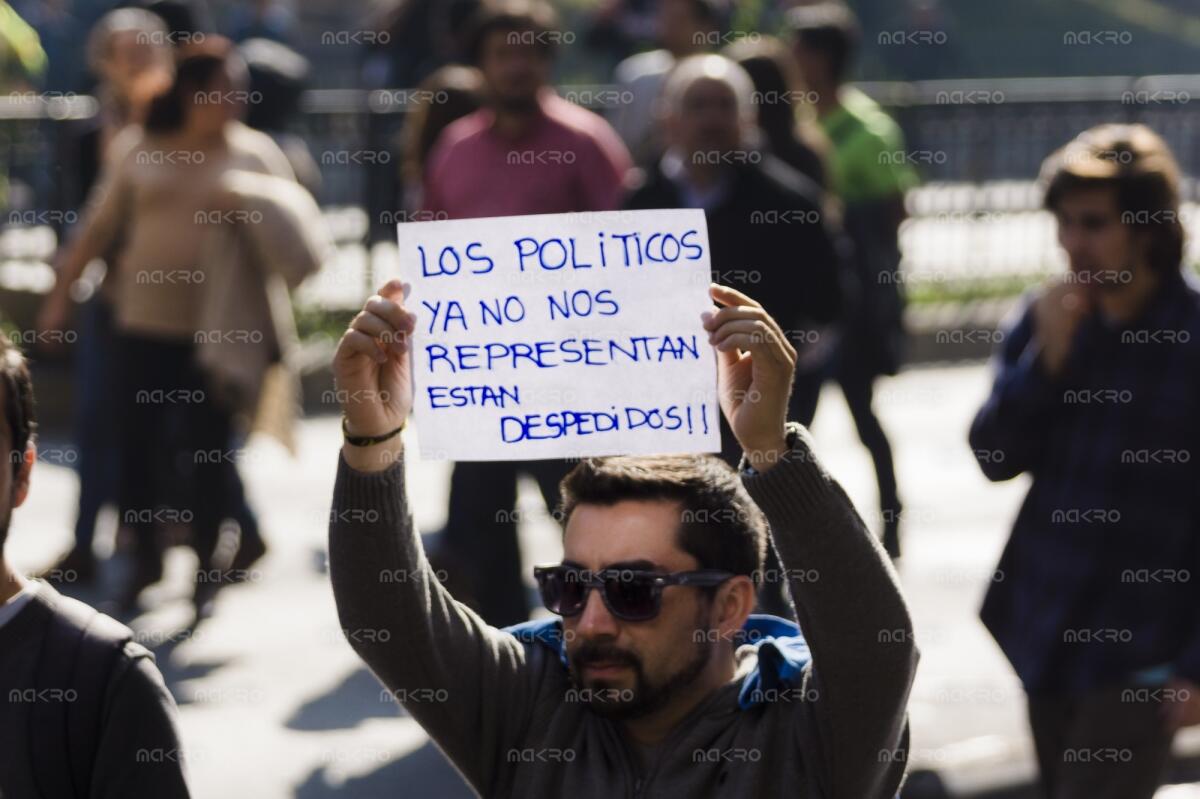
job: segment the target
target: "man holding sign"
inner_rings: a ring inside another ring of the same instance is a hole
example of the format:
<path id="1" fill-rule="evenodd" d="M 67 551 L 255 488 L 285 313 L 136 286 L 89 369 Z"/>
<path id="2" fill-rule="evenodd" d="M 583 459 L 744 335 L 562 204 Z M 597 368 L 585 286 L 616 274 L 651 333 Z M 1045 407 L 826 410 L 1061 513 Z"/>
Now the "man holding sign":
<path id="1" fill-rule="evenodd" d="M 368 301 L 338 345 L 333 372 L 344 397 L 345 433 L 329 528 L 331 573 L 340 619 L 355 649 L 482 796 L 622 796 L 891 797 L 899 789 L 909 748 L 905 709 L 917 659 L 910 619 L 887 560 L 838 485 L 816 460 L 807 431 L 785 418 L 796 354 L 780 327 L 757 302 L 735 290 L 713 285 L 709 296 L 719 305 L 699 316 L 718 368 L 720 406 L 745 453 L 740 475 L 713 455 L 586 458 L 563 480 L 564 561 L 535 571 L 544 604 L 558 619 L 498 631 L 449 595 L 426 560 L 407 502 L 401 432 L 413 406 L 415 346 L 410 336 L 429 322 L 406 305 L 402 284 L 392 280 Z M 801 630 L 782 619 L 750 615 L 766 552 L 768 526 L 790 582 Z"/>

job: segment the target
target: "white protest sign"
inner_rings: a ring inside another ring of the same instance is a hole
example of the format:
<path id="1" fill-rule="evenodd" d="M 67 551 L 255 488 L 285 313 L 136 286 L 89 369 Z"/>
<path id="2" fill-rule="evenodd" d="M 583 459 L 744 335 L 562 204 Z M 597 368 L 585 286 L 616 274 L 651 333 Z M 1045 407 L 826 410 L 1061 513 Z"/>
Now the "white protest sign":
<path id="1" fill-rule="evenodd" d="M 700 209 L 576 213 L 398 224 L 399 277 L 413 285 L 405 306 L 418 316 L 411 349 L 414 372 L 414 414 L 421 456 L 438 460 L 516 460 L 623 454 L 714 452 L 720 450 L 715 356 L 700 316 L 713 305 L 708 295 L 711 275 L 706 220 Z"/>

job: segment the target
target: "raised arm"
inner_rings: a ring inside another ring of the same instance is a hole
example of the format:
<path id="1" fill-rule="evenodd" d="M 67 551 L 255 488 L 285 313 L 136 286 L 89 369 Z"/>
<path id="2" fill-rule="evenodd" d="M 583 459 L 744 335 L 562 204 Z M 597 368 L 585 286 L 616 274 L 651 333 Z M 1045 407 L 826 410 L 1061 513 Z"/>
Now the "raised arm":
<path id="1" fill-rule="evenodd" d="M 714 287 L 713 297 L 725 306 L 705 322 L 718 348 L 722 406 L 754 472 L 742 478 L 750 494 L 764 512 L 792 590 L 797 617 L 813 655 L 809 686 L 818 692 L 811 705 L 816 721 L 816 740 L 800 739 L 829 798 L 872 799 L 894 795 L 902 779 L 907 745 L 906 707 L 918 657 L 910 618 L 889 562 L 841 489 L 816 460 L 808 433 L 798 424 L 785 428 L 788 385 L 796 356 L 777 325 L 754 301 L 736 292 Z"/>
<path id="2" fill-rule="evenodd" d="M 412 521 L 405 491 L 402 445 L 397 435 L 372 446 L 343 445 L 330 519 L 330 566 L 335 599 L 343 631 L 357 653 L 480 792 L 488 796 L 505 758 L 505 750 L 518 735 L 534 703 L 531 655 L 510 635 L 488 626 L 472 611 L 455 601 L 438 581 L 424 553 Z M 348 436 L 381 436 L 403 425 L 411 409 L 412 375 L 407 343 L 415 318 L 404 309 L 402 285 L 393 280 L 371 298 L 343 337 L 333 362 Z"/>
<path id="3" fill-rule="evenodd" d="M 68 324 L 70 316 L 70 287 L 79 279 L 88 263 L 106 254 L 121 234 L 131 214 L 132 190 L 129 173 L 134 153 L 141 140 L 140 131 L 126 128 L 112 143 L 100 177 L 89 194 L 80 221 L 70 233 L 67 241 L 56 254 L 53 265 L 56 276 L 55 285 L 48 294 L 39 312 L 37 326 L 40 331 L 62 330 Z"/>
<path id="4" fill-rule="evenodd" d="M 813 452 L 812 440 L 803 428 L 794 423 L 793 445 L 769 472 L 743 478 L 748 491 L 766 515 L 784 573 L 788 578 L 798 621 L 812 652 L 812 672 L 808 686 L 817 696 L 811 703 L 817 723 L 820 777 L 828 797 L 892 797 L 896 792 L 904 773 L 908 743 L 906 709 L 918 659 L 911 618 L 888 559 L 836 481 L 823 469 Z"/>
<path id="5" fill-rule="evenodd" d="M 1051 314 L 1048 306 L 1061 303 L 1066 290 L 1056 288 L 1032 301 L 1021 311 L 1017 321 L 1006 329 L 995 359 L 995 375 L 991 393 L 976 415 L 970 428 L 969 441 L 980 468 L 989 479 L 995 481 L 1007 480 L 1025 471 L 1035 469 L 1041 461 L 1054 415 L 1062 402 L 1062 374 L 1078 319 Z"/>

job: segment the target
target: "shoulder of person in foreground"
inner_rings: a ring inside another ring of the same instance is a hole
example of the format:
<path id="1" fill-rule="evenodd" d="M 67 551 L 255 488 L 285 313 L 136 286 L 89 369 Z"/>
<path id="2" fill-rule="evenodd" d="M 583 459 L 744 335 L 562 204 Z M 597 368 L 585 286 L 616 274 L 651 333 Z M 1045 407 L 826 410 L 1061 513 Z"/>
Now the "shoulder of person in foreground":
<path id="1" fill-rule="evenodd" d="M 175 703 L 149 650 L 133 640 L 130 628 L 80 602 L 42 585 L 35 598 L 47 609 L 48 625 L 42 657 L 55 657 L 56 663 L 38 663 L 42 680 L 57 681 L 56 669 L 79 695 L 67 716 L 66 743 L 93 749 L 89 796 L 101 799 L 135 796 L 149 796 L 184 799 L 189 796 Z M 92 712 L 97 714 L 98 728 L 80 726 Z M 73 661 L 55 665 L 61 658 Z"/>
<path id="2" fill-rule="evenodd" d="M 107 710 L 96 755 L 92 797 L 111 797 L 152 796 L 167 799 L 186 799 L 189 795 L 186 771 L 187 754 L 182 745 L 178 728 L 176 703 L 155 663 L 153 654 L 136 642 L 129 642 L 124 647 L 109 683 Z M 203 752 L 191 752 L 196 757 Z"/>

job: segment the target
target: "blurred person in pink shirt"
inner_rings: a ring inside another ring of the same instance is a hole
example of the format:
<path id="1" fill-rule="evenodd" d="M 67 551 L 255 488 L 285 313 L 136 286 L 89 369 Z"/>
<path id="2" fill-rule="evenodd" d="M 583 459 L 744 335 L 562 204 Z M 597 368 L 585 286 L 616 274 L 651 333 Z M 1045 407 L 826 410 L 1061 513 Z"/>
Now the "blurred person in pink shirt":
<path id="1" fill-rule="evenodd" d="M 631 166 L 630 155 L 614 131 L 600 116 L 560 98 L 549 83 L 556 46 L 562 38 L 552 11 L 541 3 L 510 2 L 486 6 L 476 18 L 470 55 L 485 76 L 486 107 L 453 123 L 442 134 L 431 156 L 425 184 L 425 209 L 459 218 L 617 209 L 622 197 L 625 177 Z"/>
<path id="2" fill-rule="evenodd" d="M 599 116 L 559 97 L 550 84 L 556 46 L 566 40 L 549 5 L 535 1 L 486 4 L 474 19 L 469 53 L 484 77 L 485 107 L 448 125 L 435 146 L 425 174 L 423 209 L 430 218 L 464 218 L 613 210 L 619 207 L 632 163 L 628 151 L 612 128 Z M 530 609 L 523 583 L 514 509 L 518 474 L 523 471 L 537 479 L 548 509 L 557 503 L 559 481 L 569 469 L 563 461 L 457 463 L 452 478 L 447 524 L 437 556 L 448 568 L 456 595 L 475 607 L 491 625 L 502 626 L 527 620 Z"/>

